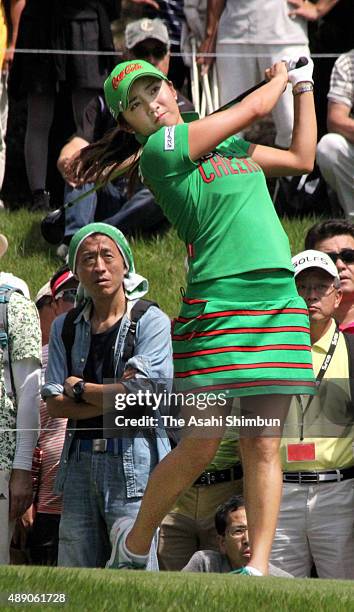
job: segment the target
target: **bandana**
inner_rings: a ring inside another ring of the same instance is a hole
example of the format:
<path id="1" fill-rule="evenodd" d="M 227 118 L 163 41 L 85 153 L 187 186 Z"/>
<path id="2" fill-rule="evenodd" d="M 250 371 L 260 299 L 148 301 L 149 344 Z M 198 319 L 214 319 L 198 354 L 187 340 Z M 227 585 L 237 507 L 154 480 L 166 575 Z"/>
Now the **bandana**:
<path id="1" fill-rule="evenodd" d="M 133 256 L 129 245 L 125 237 L 121 231 L 110 225 L 103 223 L 92 223 L 85 226 L 76 232 L 72 238 L 69 247 L 69 256 L 68 265 L 74 274 L 76 270 L 77 256 L 79 248 L 86 238 L 94 234 L 101 234 L 109 237 L 115 243 L 123 258 L 127 270 L 123 282 L 125 295 L 128 300 L 135 300 L 140 298 L 148 292 L 148 283 L 147 279 L 136 273 L 134 263 Z"/>

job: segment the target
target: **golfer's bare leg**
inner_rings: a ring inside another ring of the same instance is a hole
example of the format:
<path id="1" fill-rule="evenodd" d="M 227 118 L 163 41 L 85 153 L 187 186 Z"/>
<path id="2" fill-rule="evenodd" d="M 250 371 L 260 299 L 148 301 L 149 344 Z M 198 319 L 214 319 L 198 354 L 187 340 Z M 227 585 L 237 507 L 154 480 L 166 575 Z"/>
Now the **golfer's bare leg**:
<path id="1" fill-rule="evenodd" d="M 173 506 L 179 496 L 195 481 L 215 455 L 219 446 L 222 436 L 222 431 L 218 437 L 197 439 L 189 437 L 182 440 L 155 468 L 149 480 L 136 521 L 126 540 L 126 548 L 134 554 L 141 555 L 148 554 L 153 536 L 163 519 Z"/>
<path id="2" fill-rule="evenodd" d="M 242 409 L 246 408 L 248 416 L 254 411 L 264 418 L 279 418 L 281 426 L 270 431 L 262 431 L 259 436 L 256 430 L 244 432 L 244 437 L 240 437 L 240 445 L 244 476 L 244 493 L 251 553 L 249 565 L 257 569 L 264 574 L 268 574 L 268 563 L 277 522 L 281 498 L 282 486 L 282 474 L 279 451 L 281 431 L 288 409 L 291 397 L 272 395 L 253 398 L 242 398 Z"/>

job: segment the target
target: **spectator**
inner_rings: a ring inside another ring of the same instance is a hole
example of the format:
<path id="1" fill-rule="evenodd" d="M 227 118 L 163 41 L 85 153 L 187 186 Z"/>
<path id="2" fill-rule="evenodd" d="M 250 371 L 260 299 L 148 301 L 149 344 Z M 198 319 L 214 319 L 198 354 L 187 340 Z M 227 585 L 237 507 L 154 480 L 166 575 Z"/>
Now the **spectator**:
<path id="1" fill-rule="evenodd" d="M 0 521 L 0 564 L 8 564 L 10 543 L 15 519 L 22 516 L 32 502 L 32 458 L 38 435 L 40 374 L 40 330 L 36 308 L 30 300 L 16 290 L 8 294 L 3 290 L 3 331 L 7 336 L 6 346 L 2 343 L 0 377 L 1 398 L 0 471 L 1 512 Z M 0 250 L 2 254 L 6 251 L 7 244 L 2 237 Z M 7 325 L 4 324 L 6 311 Z M 6 366 L 7 357 L 10 365 Z M 5 295 L 9 295 L 8 303 Z"/>
<path id="2" fill-rule="evenodd" d="M 310 32 L 310 48 L 314 56 L 314 79 L 316 87 L 314 92 L 319 139 L 326 133 L 327 97 L 330 81 L 330 77 L 336 55 L 349 51 L 353 46 L 354 4 L 352 0 L 318 0 L 314 3 L 300 0 L 288 0 L 292 7 L 289 15 L 294 15 L 315 23 Z"/>
<path id="3" fill-rule="evenodd" d="M 42 461 L 39 475 L 38 490 L 35 501 L 35 516 L 28 540 L 28 545 L 31 561 L 34 565 L 57 565 L 59 523 L 62 510 L 62 497 L 54 493 L 54 483 L 58 468 L 65 436 L 66 419 L 51 418 L 47 410 L 46 403 L 42 400 L 40 404 L 40 420 L 41 428 L 38 445 L 42 452 Z M 48 347 L 50 326 L 54 319 L 62 313 L 68 312 L 74 305 L 76 290 L 78 283 L 66 265 L 57 271 L 48 283 L 42 287 L 36 298 L 36 305 L 39 313 L 42 335 L 42 379 L 44 385 L 44 376 L 48 361 Z"/>
<path id="4" fill-rule="evenodd" d="M 128 244 L 120 231 L 106 224 L 94 223 L 79 230 L 72 239 L 69 250 L 69 265 L 89 297 L 84 304 L 65 316 L 58 317 L 53 323 L 49 347 L 49 360 L 42 395 L 46 400 L 49 414 L 54 418 L 69 418 L 67 432 L 57 481 L 58 489 L 63 491 L 64 507 L 60 525 L 58 564 L 62 566 L 103 567 L 108 562 L 111 552 L 109 533 L 115 520 L 122 515 L 136 516 L 150 472 L 170 448 L 162 430 L 135 431 L 122 438 L 105 438 L 103 434 L 103 404 L 111 406 L 115 394 L 134 394 L 154 385 L 154 379 L 172 379 L 170 323 L 167 317 L 154 305 L 147 309 L 136 324 L 135 342 L 131 344 L 131 358 L 126 356 L 127 341 L 131 342 L 130 319 L 135 318 L 137 299 L 147 292 L 147 281 L 135 273 L 133 258 Z M 111 386 L 105 382 L 109 379 L 115 381 Z M 151 551 L 151 568 L 155 553 Z"/>
<path id="5" fill-rule="evenodd" d="M 49 133 L 53 121 L 56 94 L 60 85 L 66 84 L 70 89 L 75 126 L 80 127 L 84 109 L 90 99 L 100 91 L 102 83 L 112 66 L 113 56 L 96 54 L 77 54 L 30 53 L 16 57 L 13 78 L 13 92 L 27 95 L 28 108 L 25 142 L 25 156 L 27 176 L 32 194 L 32 210 L 48 210 L 50 206 L 50 195 L 46 189 L 46 181 Z M 43 0 L 28 0 L 22 14 L 19 31 L 18 46 L 25 49 L 84 51 L 115 51 L 109 22 L 117 16 L 110 0 L 55 0 L 49 3 Z"/>
<path id="6" fill-rule="evenodd" d="M 204 40 L 201 44 L 199 53 L 217 53 L 216 62 L 219 85 L 220 104 L 225 104 L 263 79 L 264 71 L 269 65 L 282 59 L 286 56 L 309 56 L 306 20 L 296 17 L 292 20 L 288 14 L 289 9 L 286 0 L 227 0 L 215 0 L 208 3 L 206 31 Z M 290 146 L 293 123 L 293 105 L 291 88 L 287 87 L 286 91 L 279 100 L 272 112 L 276 130 L 275 144 L 284 149 Z M 201 57 L 197 62 L 207 67 L 214 61 L 213 57 Z"/>
<path id="7" fill-rule="evenodd" d="M 331 258 L 323 252 L 308 249 L 293 258 L 296 282 L 299 293 L 305 300 L 309 311 L 313 363 L 319 390 L 318 395 L 310 399 L 306 396 L 297 398 L 291 405 L 288 422 L 295 423 L 296 433 L 282 440 L 281 451 L 283 470 L 283 494 L 276 533 L 273 544 L 271 559 L 277 562 L 281 568 L 297 577 L 309 577 L 314 562 L 319 578 L 354 579 L 354 489 L 353 422 L 351 387 L 349 376 L 350 365 L 354 358 L 354 344 L 346 342 L 344 335 L 338 331 L 333 317 L 340 302 L 342 294 L 338 272 Z"/>
<path id="8" fill-rule="evenodd" d="M 305 238 L 305 249 L 315 249 L 327 253 L 336 265 L 341 283 L 342 299 L 335 313 L 335 317 L 339 325 L 340 330 L 349 333 L 354 333 L 354 225 L 349 221 L 341 219 L 329 219 L 318 223 L 311 227 Z"/>
<path id="9" fill-rule="evenodd" d="M 171 50 L 173 54 L 169 69 L 168 76 L 177 89 L 182 89 L 186 79 L 188 80 L 188 70 L 180 56 L 181 50 L 180 44 L 181 40 L 182 25 L 185 20 L 183 8 L 183 3 L 175 0 L 129 0 L 135 4 L 139 4 L 143 6 L 143 16 L 150 18 L 159 18 L 166 24 L 171 42 Z"/>
<path id="10" fill-rule="evenodd" d="M 1 69 L 0 86 L 0 191 L 3 184 L 5 171 L 6 151 L 6 142 L 5 140 L 7 128 L 8 110 L 8 91 L 7 84 L 9 72 L 12 66 L 18 33 L 18 28 L 21 15 L 26 0 L 11 0 L 7 2 L 1 2 L 0 13 L 0 65 Z M 4 207 L 2 200 L 0 200 L 0 208 Z"/>
<path id="11" fill-rule="evenodd" d="M 354 119 L 352 115 L 354 108 L 354 48 L 349 53 L 341 55 L 335 63 L 331 76 L 330 89 L 328 95 L 328 108 L 327 125 L 329 133 L 323 136 L 317 147 L 317 162 L 324 178 L 337 195 L 341 206 L 347 218 L 353 222 L 354 218 Z"/>
<path id="12" fill-rule="evenodd" d="M 218 536 L 219 551 L 209 550 L 200 550 L 193 555 L 182 571 L 189 572 L 226 573 L 243 574 L 242 569 L 247 563 L 250 557 L 250 547 L 248 537 L 247 520 L 244 499 L 240 496 L 235 495 L 223 504 L 218 507 L 215 516 L 215 525 Z M 269 574 L 273 576 L 292 578 L 291 575 L 269 564 Z"/>
<path id="13" fill-rule="evenodd" d="M 186 112 L 194 110 L 193 104 L 179 92 L 179 86 L 175 84 L 170 75 L 171 53 L 171 42 L 167 28 L 159 18 L 151 19 L 144 18 L 130 23 L 126 26 L 125 33 L 125 46 L 127 51 L 128 59 L 143 59 L 148 61 L 169 77 L 175 85 L 177 92 L 177 101 L 181 112 Z"/>
<path id="14" fill-rule="evenodd" d="M 73 234 L 81 227 L 93 221 L 103 221 L 118 228 L 126 235 L 130 236 L 139 233 L 151 233 L 166 227 L 166 220 L 150 191 L 140 183 L 136 186 L 134 195 L 129 196 L 128 181 L 121 177 L 87 196 L 73 206 L 66 209 L 65 218 L 65 231 L 64 244 L 68 244 Z M 87 106 L 84 113 L 83 126 L 63 148 L 58 159 L 58 169 L 71 186 L 66 188 L 65 203 L 72 201 L 93 187 L 92 182 L 78 187 L 71 172 L 70 163 L 75 156 L 82 148 L 99 139 L 111 128 L 116 127 L 116 123 L 101 96 L 97 96 Z M 150 20 L 145 18 L 128 24 L 125 33 L 125 42 L 127 54 L 138 59 L 148 57 L 151 63 L 167 74 L 170 61 L 170 43 L 167 29 L 159 19 Z M 179 106 L 182 112 L 193 110 L 193 105 L 177 91 Z M 131 141 L 135 142 L 135 137 L 122 132 L 122 142 L 125 137 L 127 151 L 131 146 Z M 58 254 L 66 254 L 67 250 L 61 246 L 58 250 Z"/>

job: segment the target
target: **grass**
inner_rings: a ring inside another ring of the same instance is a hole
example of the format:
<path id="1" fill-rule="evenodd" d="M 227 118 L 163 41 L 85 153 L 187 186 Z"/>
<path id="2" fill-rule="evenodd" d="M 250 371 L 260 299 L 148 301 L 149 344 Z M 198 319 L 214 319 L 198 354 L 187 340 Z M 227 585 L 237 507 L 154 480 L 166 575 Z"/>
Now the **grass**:
<path id="1" fill-rule="evenodd" d="M 50 568 L 21 566 L 2 566 L 0 572 L 1 610 L 15 610 L 16 606 L 6 604 L 8 593 L 65 593 L 67 601 L 65 605 L 18 605 L 19 609 L 51 610 L 55 609 L 92 611 L 99 612 L 131 612 L 136 609 L 140 612 L 188 612 L 196 610 L 212 612 L 239 610 L 270 612 L 279 611 L 301 612 L 304 610 L 320 612 L 350 612 L 354 610 L 354 584 L 349 581 L 288 579 L 274 578 L 252 578 L 212 574 L 155 573 L 93 569 Z"/>
<path id="2" fill-rule="evenodd" d="M 6 235 L 9 241 L 9 247 L 8 251 L 1 261 L 1 269 L 12 273 L 24 279 L 29 286 L 33 298 L 39 289 L 62 262 L 56 255 L 56 248 L 49 245 L 43 239 L 40 232 L 40 225 L 41 215 L 27 212 L 24 208 L 14 212 L 0 211 L 0 231 Z M 179 310 L 180 294 L 180 287 L 185 285 L 185 275 L 184 260 L 186 253 L 185 247 L 174 231 L 170 230 L 165 235 L 147 240 L 138 239 L 130 241 L 135 259 L 136 268 L 140 273 L 148 278 L 150 285 L 149 298 L 157 301 L 162 309 L 170 316 L 176 316 Z M 289 237 L 292 250 L 294 254 L 303 249 L 303 240 L 307 230 L 317 220 L 313 217 L 307 217 L 303 219 L 283 219 L 283 226 Z"/>

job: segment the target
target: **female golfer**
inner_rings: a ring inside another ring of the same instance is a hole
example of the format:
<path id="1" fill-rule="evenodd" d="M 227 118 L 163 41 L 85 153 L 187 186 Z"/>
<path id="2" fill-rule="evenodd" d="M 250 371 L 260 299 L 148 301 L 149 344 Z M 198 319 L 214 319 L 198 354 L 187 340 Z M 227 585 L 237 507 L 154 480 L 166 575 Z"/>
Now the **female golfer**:
<path id="1" fill-rule="evenodd" d="M 226 397 L 240 396 L 243 415 L 276 417 L 283 423 L 292 393 L 313 393 L 313 378 L 306 307 L 295 290 L 288 240 L 274 210 L 266 185 L 265 177 L 307 173 L 311 171 L 315 157 L 316 127 L 313 99 L 312 60 L 306 66 L 288 73 L 283 61 L 266 70 L 267 83 L 229 109 L 190 123 L 184 123 L 179 111 L 173 86 L 161 72 L 143 60 L 118 64 L 104 84 L 106 100 L 121 129 L 134 133 L 140 150 L 126 160 L 127 154 L 118 148 L 115 136 L 87 149 L 81 158 L 79 170 L 85 178 L 109 175 L 112 168 L 124 171 L 138 164 L 142 178 L 187 246 L 189 259 L 188 285 L 173 332 L 175 377 L 188 388 L 219 396 L 218 412 Z M 180 494 L 192 484 L 215 454 L 223 432 L 221 427 L 208 436 L 186 435 L 178 445 L 155 469 L 151 477 L 136 522 L 123 518 L 111 529 L 112 555 L 107 567 L 144 567 L 153 534 Z M 271 435 L 259 428 L 247 435 L 241 431 L 240 445 L 242 456 L 251 557 L 243 572 L 252 575 L 267 574 L 269 555 L 276 524 L 281 492 L 281 472 L 278 453 L 281 426 L 268 429 Z M 249 143 L 233 135 L 271 112 L 289 82 L 293 85 L 294 99 L 294 126 L 291 147 L 286 151 Z"/>

